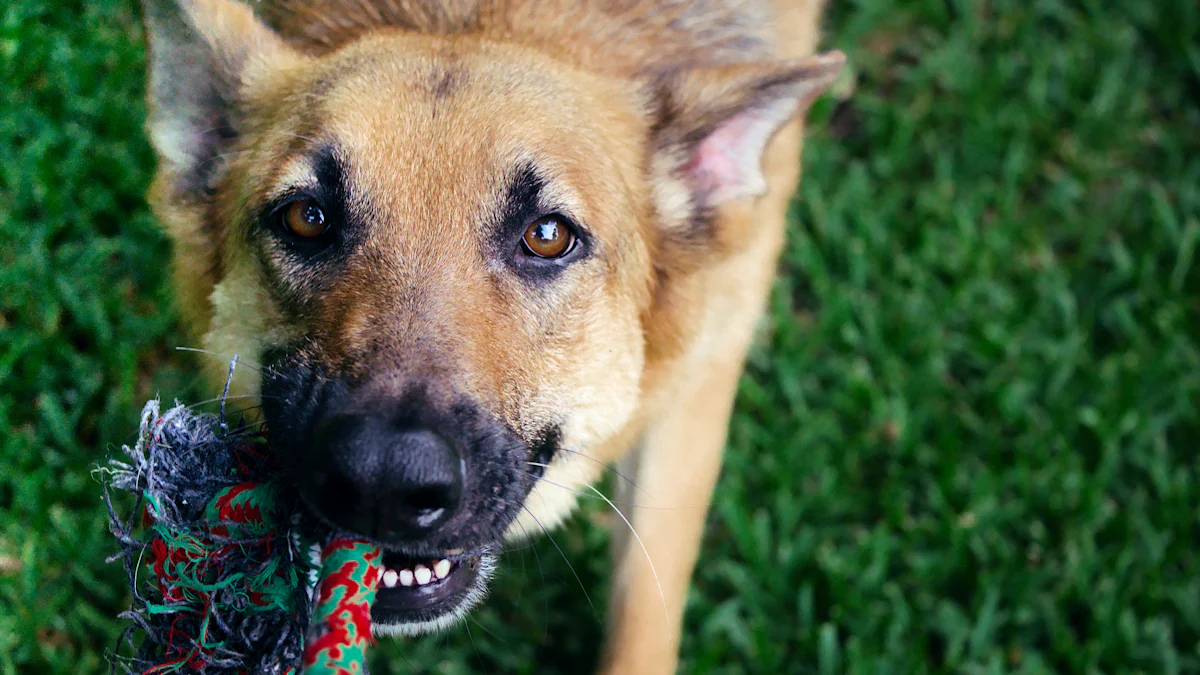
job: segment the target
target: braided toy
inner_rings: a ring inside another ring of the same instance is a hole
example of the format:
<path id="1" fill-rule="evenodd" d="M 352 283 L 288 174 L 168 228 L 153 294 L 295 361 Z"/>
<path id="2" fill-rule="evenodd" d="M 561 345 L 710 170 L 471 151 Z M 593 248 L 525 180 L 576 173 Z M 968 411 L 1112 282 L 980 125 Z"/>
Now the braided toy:
<path id="1" fill-rule="evenodd" d="M 224 415 L 194 413 L 180 404 L 162 414 L 156 399 L 144 406 L 137 444 L 123 447 L 129 462 L 113 460 L 102 471 L 112 530 L 122 549 L 112 560 L 122 559 L 133 594 L 131 607 L 120 616 L 132 622 L 120 641 L 136 650 L 136 656 L 113 655 L 113 667 L 144 674 L 176 672 L 330 675 L 366 673 L 365 649 L 371 641 L 370 608 L 381 571 L 382 550 L 370 542 L 307 530 L 294 493 L 277 480 L 281 469 L 267 450 L 265 438 L 252 423 L 227 424 Z M 114 505 L 110 489 L 133 493 L 136 505 L 124 518 Z"/>

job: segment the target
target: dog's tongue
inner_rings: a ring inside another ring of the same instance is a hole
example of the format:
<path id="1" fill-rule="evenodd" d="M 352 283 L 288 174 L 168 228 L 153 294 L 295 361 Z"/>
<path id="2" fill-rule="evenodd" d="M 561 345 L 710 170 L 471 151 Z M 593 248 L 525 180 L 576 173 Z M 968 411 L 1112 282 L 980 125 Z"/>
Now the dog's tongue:
<path id="1" fill-rule="evenodd" d="M 320 573 L 304 649 L 303 675 L 333 675 L 337 673 L 366 673 L 366 648 L 372 642 L 370 609 L 375 597 L 378 577 L 382 568 L 382 550 L 373 544 L 355 539 L 334 539 L 321 552 Z"/>

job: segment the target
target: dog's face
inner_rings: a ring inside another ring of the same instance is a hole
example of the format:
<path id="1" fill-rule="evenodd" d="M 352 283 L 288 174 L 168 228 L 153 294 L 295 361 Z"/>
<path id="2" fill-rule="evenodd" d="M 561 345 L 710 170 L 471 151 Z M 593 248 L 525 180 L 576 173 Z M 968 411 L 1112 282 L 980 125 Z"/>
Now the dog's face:
<path id="1" fill-rule="evenodd" d="M 270 373 L 261 383 L 268 430 L 313 510 L 334 525 L 392 546 L 384 564 L 397 572 L 396 585 L 381 592 L 374 613 L 377 625 L 433 622 L 476 593 L 481 555 L 495 546 L 520 515 L 531 487 L 561 448 L 591 448 L 628 419 L 636 398 L 643 351 L 639 315 L 645 304 L 648 257 L 636 206 L 637 176 L 629 173 L 622 141 L 639 133 L 638 123 L 609 102 L 629 96 L 598 81 L 574 89 L 567 75 L 531 53 L 465 41 L 451 45 L 395 34 L 358 43 L 273 83 L 260 137 L 227 181 L 246 193 L 243 255 L 246 268 L 238 290 L 255 286 L 287 339 L 257 346 Z M 226 335 L 236 331 L 244 316 L 220 315 Z M 444 573 L 449 560 L 448 576 L 440 582 L 417 566 Z M 610 116 L 606 127 L 594 122 L 597 110 Z"/>
<path id="2" fill-rule="evenodd" d="M 663 272 L 672 266 L 668 245 L 701 249 L 704 216 L 718 204 L 757 189 L 745 166 L 809 91 L 772 97 L 747 118 L 739 107 L 696 113 L 696 99 L 725 100 L 729 93 L 681 80 L 674 99 L 626 77 L 597 74 L 524 47 L 473 37 L 437 38 L 384 30 L 320 57 L 293 52 L 239 5 L 222 1 L 150 4 L 152 133 L 163 161 L 155 204 L 176 238 L 185 305 L 211 351 L 258 359 L 262 379 L 242 381 L 243 388 L 261 395 L 270 440 L 314 515 L 332 527 L 373 539 L 384 546 L 386 572 L 372 614 L 377 631 L 417 632 L 445 624 L 481 597 L 493 552 L 506 537 L 553 525 L 569 511 L 576 488 L 594 479 L 603 465 L 597 455 L 629 426 L 637 411 L 653 329 L 647 318 L 664 299 Z"/>

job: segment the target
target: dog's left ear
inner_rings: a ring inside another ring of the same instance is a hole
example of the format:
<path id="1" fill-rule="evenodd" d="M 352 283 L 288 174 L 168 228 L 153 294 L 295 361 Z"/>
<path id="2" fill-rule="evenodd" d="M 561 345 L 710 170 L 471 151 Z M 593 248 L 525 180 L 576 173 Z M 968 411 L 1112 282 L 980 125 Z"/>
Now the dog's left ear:
<path id="1" fill-rule="evenodd" d="M 763 155 L 770 139 L 788 122 L 801 113 L 832 83 L 846 62 L 843 53 L 835 51 L 798 61 L 753 63 L 678 69 L 656 76 L 658 110 L 654 133 L 653 180 L 660 217 L 669 225 L 683 223 L 726 202 L 763 195 L 767 188 L 762 169 Z"/>
<path id="2" fill-rule="evenodd" d="M 240 130 L 244 90 L 256 74 L 300 58 L 256 18 L 249 6 L 234 0 L 142 0 L 148 47 L 148 124 L 151 140 L 179 196 L 202 196 L 211 186 L 208 182 L 221 154 L 229 149 Z"/>

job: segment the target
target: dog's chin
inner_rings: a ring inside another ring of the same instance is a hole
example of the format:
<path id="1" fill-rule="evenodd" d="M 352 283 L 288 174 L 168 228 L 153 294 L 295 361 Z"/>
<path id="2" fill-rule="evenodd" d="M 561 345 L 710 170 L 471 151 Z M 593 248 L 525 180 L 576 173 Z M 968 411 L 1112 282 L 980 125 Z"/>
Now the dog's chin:
<path id="1" fill-rule="evenodd" d="M 444 630 L 462 621 L 470 611 L 484 599 L 489 581 L 494 571 L 496 555 L 491 548 L 471 553 L 459 553 L 442 557 L 415 557 L 384 550 L 383 569 L 378 580 L 376 597 L 371 609 L 372 631 L 377 636 L 414 636 Z"/>

